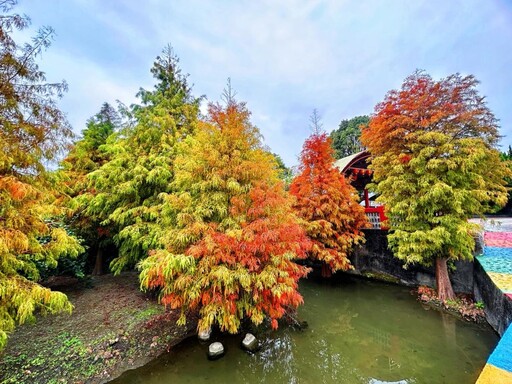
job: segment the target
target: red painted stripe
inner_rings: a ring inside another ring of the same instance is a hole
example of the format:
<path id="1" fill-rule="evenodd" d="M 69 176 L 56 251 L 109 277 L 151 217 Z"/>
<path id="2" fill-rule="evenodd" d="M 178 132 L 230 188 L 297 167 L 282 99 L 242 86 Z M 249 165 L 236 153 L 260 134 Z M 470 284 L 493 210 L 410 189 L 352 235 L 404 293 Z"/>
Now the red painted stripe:
<path id="1" fill-rule="evenodd" d="M 508 248 L 512 248 L 512 233 L 508 232 L 486 232 L 485 235 L 485 244 L 489 246 L 501 247 Z"/>

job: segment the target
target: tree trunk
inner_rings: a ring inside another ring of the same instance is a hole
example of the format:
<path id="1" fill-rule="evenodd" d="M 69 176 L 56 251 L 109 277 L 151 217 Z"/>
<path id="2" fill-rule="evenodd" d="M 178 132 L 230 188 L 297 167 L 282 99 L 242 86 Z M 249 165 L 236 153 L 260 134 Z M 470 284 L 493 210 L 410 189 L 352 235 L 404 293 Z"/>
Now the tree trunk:
<path id="1" fill-rule="evenodd" d="M 438 298 L 443 303 L 447 300 L 454 300 L 455 296 L 448 273 L 447 262 L 447 258 L 436 258 L 436 282 Z"/>
<path id="2" fill-rule="evenodd" d="M 328 278 L 332 277 L 332 271 L 330 267 L 327 264 L 323 263 L 322 264 L 321 276 L 324 278 Z"/>
<path id="3" fill-rule="evenodd" d="M 96 255 L 94 268 L 92 272 L 92 275 L 96 275 L 95 276 L 104 274 L 103 267 L 103 249 L 100 247 L 98 247 Z"/>

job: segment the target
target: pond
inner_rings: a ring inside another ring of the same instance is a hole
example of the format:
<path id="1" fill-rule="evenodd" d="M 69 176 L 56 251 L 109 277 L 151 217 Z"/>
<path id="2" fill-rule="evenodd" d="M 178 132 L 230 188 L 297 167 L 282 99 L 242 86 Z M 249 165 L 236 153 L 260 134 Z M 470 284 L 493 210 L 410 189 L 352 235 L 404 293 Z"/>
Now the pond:
<path id="1" fill-rule="evenodd" d="M 188 339 L 166 354 L 145 366 L 125 373 L 111 384 L 215 383 L 314 383 L 378 384 L 383 383 L 412 384 L 429 383 L 463 384 L 475 382 L 498 338 L 489 326 L 464 322 L 450 315 L 432 310 L 418 302 L 409 288 L 348 277 L 339 280 L 327 282 L 306 280 L 301 282 L 300 289 L 306 303 L 299 309 L 300 318 L 310 324 L 304 331 L 283 326 L 277 331 L 263 331 L 257 335 L 261 343 L 260 352 L 251 354 L 240 349 L 242 336 L 217 335 L 214 339 L 223 342 L 227 351 L 224 357 L 216 361 L 206 360 L 207 344 L 202 344 L 195 338 Z"/>

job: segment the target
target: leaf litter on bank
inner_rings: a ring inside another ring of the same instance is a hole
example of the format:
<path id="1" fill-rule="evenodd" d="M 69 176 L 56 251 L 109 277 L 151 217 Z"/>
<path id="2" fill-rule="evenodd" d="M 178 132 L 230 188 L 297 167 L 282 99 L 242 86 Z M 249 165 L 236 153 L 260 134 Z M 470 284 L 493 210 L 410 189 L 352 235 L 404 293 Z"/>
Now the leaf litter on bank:
<path id="1" fill-rule="evenodd" d="M 104 383 L 125 371 L 142 365 L 166 351 L 196 330 L 196 319 L 194 318 L 181 328 L 175 324 L 179 314 L 172 311 L 166 312 L 160 304 L 140 291 L 137 273 L 125 273 L 118 276 L 106 275 L 93 278 L 91 288 L 76 284 L 60 287 L 68 296 L 75 308 L 71 315 L 48 316 L 43 318 L 38 318 L 36 324 L 27 324 L 17 328 L 10 336 L 7 347 L 0 356 L 0 383 Z"/>

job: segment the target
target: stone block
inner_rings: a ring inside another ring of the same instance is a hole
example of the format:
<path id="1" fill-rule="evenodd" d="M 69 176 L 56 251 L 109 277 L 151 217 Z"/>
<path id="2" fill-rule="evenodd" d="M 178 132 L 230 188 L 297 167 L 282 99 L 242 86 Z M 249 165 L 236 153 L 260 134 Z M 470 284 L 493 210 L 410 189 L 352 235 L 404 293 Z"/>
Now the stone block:
<path id="1" fill-rule="evenodd" d="M 218 359 L 223 356 L 224 356 L 225 352 L 225 349 L 222 343 L 218 342 L 214 342 L 209 345 L 208 350 L 208 357 L 210 360 L 214 360 Z"/>
<path id="2" fill-rule="evenodd" d="M 246 350 L 252 352 L 256 351 L 258 347 L 258 341 L 254 335 L 250 333 L 247 333 L 242 341 L 242 347 Z"/>

